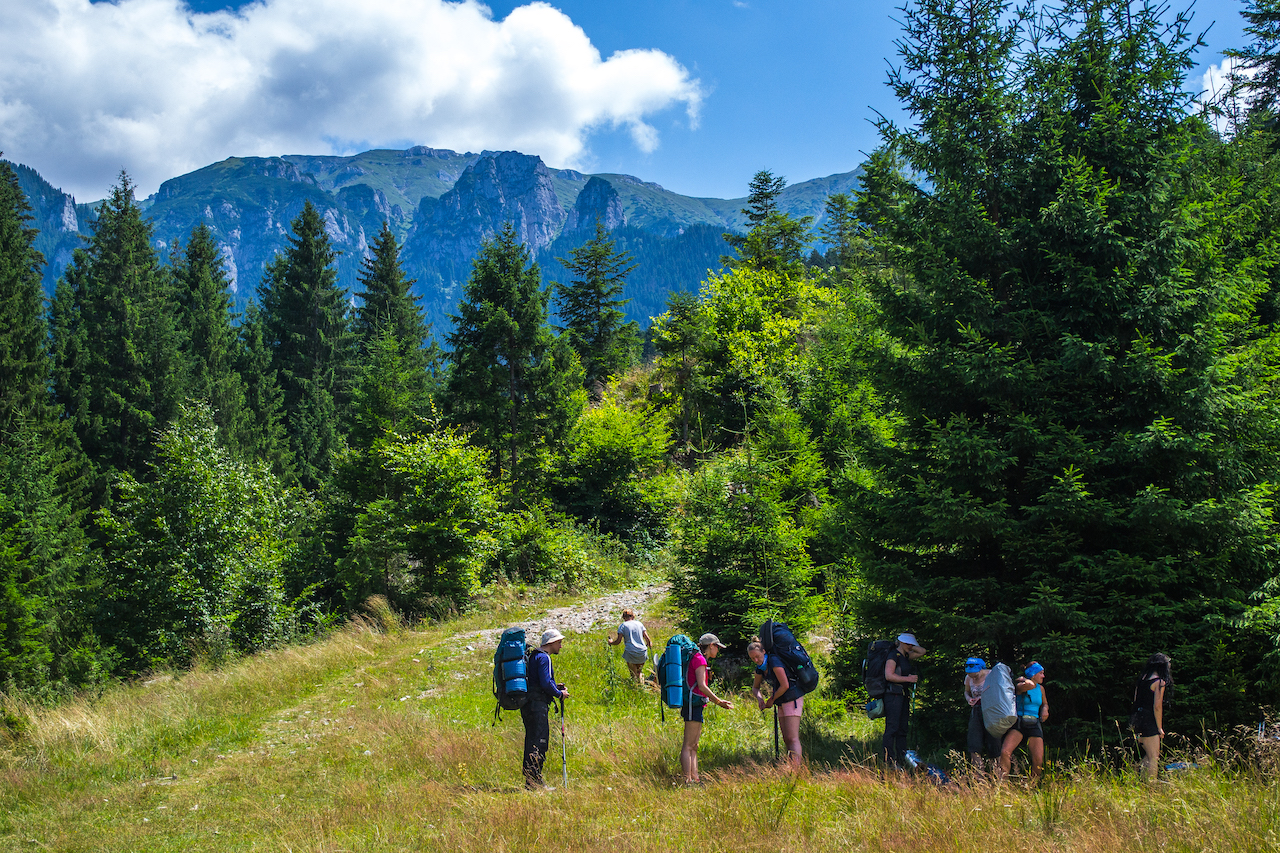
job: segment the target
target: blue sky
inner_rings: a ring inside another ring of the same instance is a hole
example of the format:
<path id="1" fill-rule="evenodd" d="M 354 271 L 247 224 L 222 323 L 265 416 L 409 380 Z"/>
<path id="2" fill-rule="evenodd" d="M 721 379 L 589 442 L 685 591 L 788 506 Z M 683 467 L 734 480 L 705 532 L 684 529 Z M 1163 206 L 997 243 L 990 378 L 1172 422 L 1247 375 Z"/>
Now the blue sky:
<path id="1" fill-rule="evenodd" d="M 635 0 L 619 3 L 570 0 L 536 8 L 510 1 L 488 3 L 491 19 L 473 5 L 462 12 L 437 0 L 265 0 L 250 4 L 192 0 L 188 7 L 198 13 L 240 10 L 235 16 L 189 18 L 179 0 L 115 0 L 109 7 L 84 0 L 0 0 L 0 56 L 0 129 L 0 149 L 83 199 L 100 197 L 124 167 L 148 193 L 166 178 L 235 154 L 338 153 L 422 143 L 459 150 L 509 147 L 540 155 L 551 165 L 633 174 L 691 196 L 740 197 L 754 171 L 767 167 L 795 182 L 855 168 L 879 141 L 871 122 L 877 110 L 897 117 L 897 106 L 883 82 L 899 31 L 893 3 L 865 0 Z M 1196 85 L 1223 48 L 1242 44 L 1239 0 L 1202 0 L 1195 5 L 1197 30 L 1212 26 L 1192 79 Z M 402 35 L 405 8 L 433 22 L 414 35 L 386 42 L 376 27 Z M 414 87 L 395 76 L 448 78 L 450 82 Z M 67 55 L 48 58 L 55 29 Z M 327 29 L 319 3 L 332 19 L 352 19 Z"/>

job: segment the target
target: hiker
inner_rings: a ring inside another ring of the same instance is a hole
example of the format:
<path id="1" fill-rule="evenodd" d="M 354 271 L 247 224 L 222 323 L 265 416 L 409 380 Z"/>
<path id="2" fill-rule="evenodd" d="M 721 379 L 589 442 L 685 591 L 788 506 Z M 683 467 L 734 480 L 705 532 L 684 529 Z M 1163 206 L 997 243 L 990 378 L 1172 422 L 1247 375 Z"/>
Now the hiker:
<path id="1" fill-rule="evenodd" d="M 747 654 L 755 665 L 755 673 L 750 695 L 756 699 L 760 710 L 765 711 L 772 707 L 777 709 L 783 740 L 787 748 L 792 766 L 799 767 L 802 762 L 802 749 L 799 735 L 800 721 L 804 705 L 804 697 L 790 679 L 784 662 L 776 655 L 766 653 L 759 637 L 754 637 L 747 647 Z M 760 692 L 762 682 L 767 682 L 771 689 L 769 700 L 764 699 Z"/>
<path id="2" fill-rule="evenodd" d="M 998 761 L 998 773 L 1000 777 L 1007 777 L 1011 770 L 1013 752 L 1025 739 L 1031 760 L 1031 781 L 1033 785 L 1039 780 L 1044 761 L 1043 723 L 1048 720 L 1049 708 L 1043 687 L 1045 676 L 1044 666 L 1034 661 L 1026 667 L 1023 677 L 1019 677 L 1014 686 L 1017 705 L 1017 721 L 1004 736 Z"/>
<path id="3" fill-rule="evenodd" d="M 611 647 L 624 642 L 623 659 L 629 669 L 631 676 L 638 686 L 642 684 L 642 672 L 644 664 L 647 660 L 652 641 L 645 627 L 637 620 L 634 610 L 627 608 L 622 613 L 622 622 L 613 636 L 607 636 L 606 640 Z"/>
<path id="4" fill-rule="evenodd" d="M 548 749 L 550 736 L 549 710 L 555 700 L 566 698 L 570 694 L 565 685 L 555 682 L 551 656 L 560 653 L 565 636 L 555 628 L 550 628 L 541 635 L 539 647 L 531 652 L 528 659 L 529 667 L 529 690 L 528 701 L 520 710 L 525 732 L 523 763 L 523 771 L 526 787 L 530 790 L 550 790 L 543 780 L 542 772 Z"/>
<path id="5" fill-rule="evenodd" d="M 1173 684 L 1171 669 L 1171 660 L 1167 654 L 1157 653 L 1150 657 L 1135 686 L 1134 697 L 1130 720 L 1131 726 L 1135 729 L 1142 752 L 1142 773 L 1147 780 L 1153 781 L 1157 778 L 1160 743 L 1165 734 L 1163 727 L 1163 699 L 1166 692 Z"/>
<path id="6" fill-rule="evenodd" d="M 987 731 L 984 724 L 981 701 L 982 690 L 987 676 L 990 672 L 982 658 L 968 657 L 965 663 L 965 676 L 963 680 L 964 696 L 971 709 L 967 735 L 967 750 L 971 766 L 981 773 L 985 768 L 985 757 L 998 755 L 1001 747 Z"/>
<path id="7" fill-rule="evenodd" d="M 703 724 L 705 706 L 709 701 L 723 708 L 730 708 L 732 704 L 729 700 L 717 697 L 708 685 L 709 677 L 708 660 L 717 657 L 721 649 L 727 648 L 714 633 L 705 633 L 698 640 L 699 652 L 692 655 L 686 673 L 686 686 L 690 694 L 689 701 L 682 706 L 681 713 L 684 724 L 681 764 L 686 784 L 700 784 L 697 756 L 698 744 Z"/>
<path id="8" fill-rule="evenodd" d="M 884 673 L 886 684 L 886 691 L 883 698 L 885 726 L 882 742 L 885 759 L 888 764 L 902 767 L 905 752 L 910 709 L 910 698 L 906 687 L 918 683 L 918 676 L 913 671 L 912 662 L 924 654 L 925 650 L 911 633 L 902 633 L 897 638 L 897 645 L 886 661 Z"/>

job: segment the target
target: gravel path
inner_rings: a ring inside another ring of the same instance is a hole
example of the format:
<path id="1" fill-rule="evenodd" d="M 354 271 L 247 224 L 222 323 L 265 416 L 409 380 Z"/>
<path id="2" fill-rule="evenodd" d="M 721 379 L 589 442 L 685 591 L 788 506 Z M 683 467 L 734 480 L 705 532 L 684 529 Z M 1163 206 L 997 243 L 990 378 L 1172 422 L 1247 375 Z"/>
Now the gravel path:
<path id="1" fill-rule="evenodd" d="M 665 595 L 669 589 L 669 584 L 661 583 L 637 589 L 616 592 L 576 605 L 554 609 L 537 618 L 517 624 L 524 628 L 529 642 L 534 644 L 546 628 L 554 627 L 567 635 L 585 633 L 598 623 L 604 622 L 607 630 L 621 622 L 621 611 L 628 606 L 637 611 L 637 617 L 643 622 L 646 606 Z M 487 629 L 454 635 L 453 640 L 472 640 L 477 645 L 495 645 L 506 626 L 499 628 Z"/>

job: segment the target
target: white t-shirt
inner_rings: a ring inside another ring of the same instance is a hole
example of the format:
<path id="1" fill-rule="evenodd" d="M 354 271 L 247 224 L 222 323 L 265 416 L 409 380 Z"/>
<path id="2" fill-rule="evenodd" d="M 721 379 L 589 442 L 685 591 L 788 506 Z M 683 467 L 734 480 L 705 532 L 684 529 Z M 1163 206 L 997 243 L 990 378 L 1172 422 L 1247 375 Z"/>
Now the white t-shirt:
<path id="1" fill-rule="evenodd" d="M 624 658 L 640 661 L 647 658 L 647 647 L 644 641 L 645 628 L 636 618 L 621 623 L 618 628 L 618 633 L 624 638 Z"/>

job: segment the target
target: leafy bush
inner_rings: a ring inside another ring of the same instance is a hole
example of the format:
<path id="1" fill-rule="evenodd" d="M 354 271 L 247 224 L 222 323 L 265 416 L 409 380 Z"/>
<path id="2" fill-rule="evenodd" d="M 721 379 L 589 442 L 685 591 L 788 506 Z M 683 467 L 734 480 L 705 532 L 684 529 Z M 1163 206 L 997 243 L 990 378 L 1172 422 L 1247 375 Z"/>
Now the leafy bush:
<path id="1" fill-rule="evenodd" d="M 392 434 L 374 443 L 373 452 L 388 480 L 387 494 L 366 504 L 356 517 L 347 557 L 339 562 L 339 576 L 351 604 L 363 601 L 373 592 L 385 593 L 400 608 L 418 614 L 437 607 L 440 598 L 462 608 L 477 588 L 480 568 L 496 545 L 492 534 L 498 503 L 494 487 L 487 478 L 487 457 L 484 451 L 468 445 L 464 437 L 452 429 L 439 428 L 424 435 L 405 437 Z"/>
<path id="2" fill-rule="evenodd" d="M 662 540 L 667 537 L 670 516 L 679 499 L 679 483 L 666 467 L 664 459 L 668 437 L 665 425 L 645 410 L 627 408 L 607 396 L 600 405 L 584 411 L 571 430 L 554 477 L 553 494 L 569 514 L 582 521 L 595 524 L 601 532 L 613 535 L 625 542 Z"/>
<path id="3" fill-rule="evenodd" d="M 160 435 L 150 481 L 141 484 L 126 474 L 117 481 L 115 506 L 100 513 L 97 520 L 104 540 L 105 598 L 98 613 L 105 635 L 117 645 L 129 669 L 144 669 L 167 661 L 186 665 L 197 652 L 218 659 L 233 651 L 247 651 L 279 643 L 292 635 L 295 613 L 284 597 L 283 565 L 290 553 L 291 495 L 264 467 L 239 462 L 221 445 L 210 407 L 197 403 L 183 408 L 174 423 Z"/>

